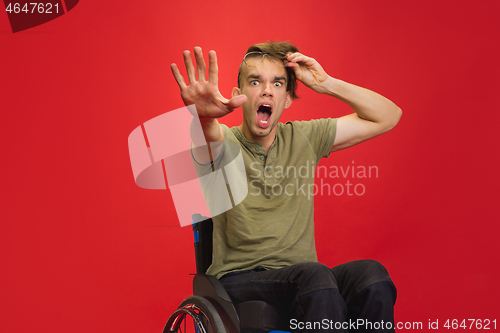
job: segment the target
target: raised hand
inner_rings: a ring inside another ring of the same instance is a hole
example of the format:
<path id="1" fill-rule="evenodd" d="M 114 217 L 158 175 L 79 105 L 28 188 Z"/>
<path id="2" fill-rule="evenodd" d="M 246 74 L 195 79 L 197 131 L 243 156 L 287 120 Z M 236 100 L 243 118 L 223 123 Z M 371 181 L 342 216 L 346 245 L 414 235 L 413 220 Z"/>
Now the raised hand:
<path id="1" fill-rule="evenodd" d="M 324 93 L 326 92 L 323 86 L 325 82 L 329 77 L 322 67 L 315 59 L 306 56 L 298 52 L 288 54 L 287 58 L 288 62 L 287 67 L 291 67 L 294 71 L 297 79 L 303 83 L 303 84 L 319 93 Z"/>
<path id="2" fill-rule="evenodd" d="M 172 72 L 181 90 L 181 96 L 186 106 L 195 104 L 199 118 L 221 118 L 246 102 L 246 96 L 242 95 L 236 96 L 228 100 L 221 95 L 218 88 L 218 68 L 216 54 L 213 50 L 209 52 L 209 71 L 208 82 L 206 79 L 206 67 L 201 47 L 195 47 L 194 52 L 197 65 L 198 79 L 196 80 L 195 70 L 192 61 L 190 52 L 186 49 L 183 53 L 189 83 L 188 87 L 175 62 L 171 66 Z"/>

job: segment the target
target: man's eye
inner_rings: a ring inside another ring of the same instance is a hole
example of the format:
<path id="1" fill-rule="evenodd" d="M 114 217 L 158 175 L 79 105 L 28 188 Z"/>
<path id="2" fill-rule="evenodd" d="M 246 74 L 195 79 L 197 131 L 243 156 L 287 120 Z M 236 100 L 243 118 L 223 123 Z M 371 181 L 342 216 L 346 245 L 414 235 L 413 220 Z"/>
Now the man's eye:
<path id="1" fill-rule="evenodd" d="M 274 85 L 276 87 L 280 87 L 284 85 L 280 82 L 275 82 Z"/>
<path id="2" fill-rule="evenodd" d="M 258 85 L 260 83 L 258 81 L 254 80 L 255 81 L 251 81 L 250 84 L 254 86 Z"/>

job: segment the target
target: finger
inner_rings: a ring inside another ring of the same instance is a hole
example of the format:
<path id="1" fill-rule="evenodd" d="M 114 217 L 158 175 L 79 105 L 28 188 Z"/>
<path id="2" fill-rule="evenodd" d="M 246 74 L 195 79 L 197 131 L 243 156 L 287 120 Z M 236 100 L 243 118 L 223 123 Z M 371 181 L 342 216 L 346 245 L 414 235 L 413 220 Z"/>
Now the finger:
<path id="1" fill-rule="evenodd" d="M 231 112 L 235 109 L 243 105 L 247 100 L 247 99 L 246 95 L 239 95 L 231 98 L 226 104 L 228 106 L 229 112 Z"/>
<path id="2" fill-rule="evenodd" d="M 310 70 L 322 70 L 322 69 L 318 62 L 313 58 L 303 55 L 299 53 L 296 53 L 291 56 L 290 55 L 291 60 L 289 60 L 288 67 L 292 67 L 296 73 L 296 75 L 299 68 L 295 67 L 295 65 L 302 66 Z"/>
<path id="3" fill-rule="evenodd" d="M 301 73 L 300 66 L 298 63 L 292 62 L 288 62 L 290 63 L 287 63 L 286 67 L 292 68 L 295 73 L 296 77 L 299 79 L 301 77 Z"/>
<path id="4" fill-rule="evenodd" d="M 214 84 L 217 85 L 218 83 L 218 69 L 216 52 L 212 50 L 209 53 L 209 82 Z"/>
<path id="5" fill-rule="evenodd" d="M 177 66 L 174 62 L 172 65 L 171 63 L 171 69 L 175 79 L 176 79 L 177 83 L 181 89 L 181 90 L 187 87 L 187 86 L 182 75 L 181 75 Z"/>
<path id="6" fill-rule="evenodd" d="M 195 58 L 197 63 L 198 79 L 199 80 L 205 81 L 205 75 L 206 67 L 205 62 L 203 56 L 202 50 L 200 47 L 196 47 L 194 48 Z"/>
<path id="7" fill-rule="evenodd" d="M 292 58 L 293 60 L 293 56 L 299 52 L 288 52 L 286 55 L 286 59 L 290 61 Z"/>
<path id="8" fill-rule="evenodd" d="M 195 82 L 196 82 L 194 66 L 193 65 L 190 52 L 187 50 L 183 52 L 184 60 L 188 77 L 190 85 L 191 84 Z"/>
<path id="9" fill-rule="evenodd" d="M 297 52 L 297 53 L 292 54 L 289 58 L 289 61 L 292 62 L 306 62 L 312 58 L 306 56 Z"/>
<path id="10" fill-rule="evenodd" d="M 287 55 L 287 59 L 290 61 L 299 55 L 301 55 L 301 53 L 297 52 L 288 52 Z"/>

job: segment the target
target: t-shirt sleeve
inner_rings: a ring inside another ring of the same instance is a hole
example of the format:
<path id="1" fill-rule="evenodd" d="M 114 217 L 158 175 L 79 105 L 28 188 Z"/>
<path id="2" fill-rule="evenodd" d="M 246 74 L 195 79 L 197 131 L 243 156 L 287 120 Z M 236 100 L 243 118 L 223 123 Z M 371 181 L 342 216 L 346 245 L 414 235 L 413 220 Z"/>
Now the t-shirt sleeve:
<path id="1" fill-rule="evenodd" d="M 318 161 L 323 157 L 328 157 L 335 140 L 337 122 L 337 118 L 325 118 L 323 119 L 316 119 L 309 121 L 303 121 L 295 122 L 298 128 L 309 142 L 312 148 L 318 157 Z"/>

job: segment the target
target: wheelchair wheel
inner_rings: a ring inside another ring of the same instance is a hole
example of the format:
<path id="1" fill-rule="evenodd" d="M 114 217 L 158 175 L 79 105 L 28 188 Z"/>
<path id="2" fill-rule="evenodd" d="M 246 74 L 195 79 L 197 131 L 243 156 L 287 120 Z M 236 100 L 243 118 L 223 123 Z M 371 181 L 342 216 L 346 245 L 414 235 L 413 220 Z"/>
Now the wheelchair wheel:
<path id="1" fill-rule="evenodd" d="M 205 298 L 198 296 L 190 296 L 181 303 L 176 311 L 170 316 L 162 333 L 226 333 L 226 329 L 220 316 L 214 306 Z"/>

